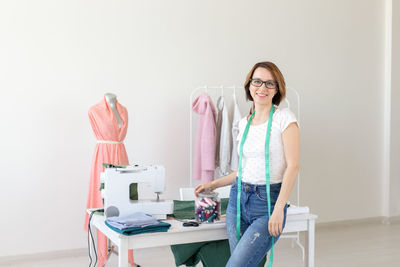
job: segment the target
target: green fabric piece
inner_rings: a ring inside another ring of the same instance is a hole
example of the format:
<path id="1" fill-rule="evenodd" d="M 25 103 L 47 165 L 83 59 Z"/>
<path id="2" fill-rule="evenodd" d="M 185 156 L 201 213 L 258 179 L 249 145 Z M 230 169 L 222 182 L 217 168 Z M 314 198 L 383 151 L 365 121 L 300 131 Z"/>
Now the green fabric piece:
<path id="1" fill-rule="evenodd" d="M 171 225 L 168 223 L 160 221 L 160 224 L 143 227 L 133 227 L 125 229 L 119 229 L 112 226 L 105 221 L 105 224 L 111 229 L 121 234 L 131 236 L 131 235 L 135 235 L 143 233 L 162 232 L 167 232 Z"/>
<path id="2" fill-rule="evenodd" d="M 194 266 L 201 261 L 204 267 L 224 267 L 228 261 L 230 256 L 230 252 L 228 240 L 218 240 L 220 241 L 201 242 L 170 246 L 174 256 L 176 266 L 184 265 L 189 266 Z"/>
<path id="3" fill-rule="evenodd" d="M 193 219 L 195 218 L 194 214 L 195 210 L 194 206 L 195 204 L 194 200 L 190 201 L 173 200 L 174 204 L 174 208 L 173 213 L 171 216 L 175 217 L 177 219 Z M 228 206 L 229 198 L 221 198 L 221 215 L 226 214 L 227 206 Z"/>
<path id="4" fill-rule="evenodd" d="M 221 198 L 221 212 L 222 216 L 224 214 L 226 214 L 227 206 L 228 206 L 229 198 Z"/>
<path id="5" fill-rule="evenodd" d="M 172 216 L 178 219 L 194 219 L 195 217 L 194 215 L 195 211 L 194 207 L 195 203 L 195 201 L 187 201 L 173 200 L 173 204 L 174 204 L 173 208 L 173 212 Z"/>
<path id="6" fill-rule="evenodd" d="M 176 266 L 184 265 L 189 266 L 194 266 L 199 263 L 200 259 L 197 255 L 201 247 L 205 245 L 205 244 L 209 242 L 199 242 L 195 243 L 186 244 L 174 245 L 170 245 L 171 249 L 174 256 Z"/>
<path id="7" fill-rule="evenodd" d="M 230 251 L 229 244 L 228 240 L 218 240 L 220 241 L 215 241 L 209 242 L 201 248 L 198 254 L 198 256 L 200 259 L 204 267 L 225 267 L 230 257 Z"/>
<path id="8" fill-rule="evenodd" d="M 266 255 L 258 265 L 258 267 L 264 267 L 266 262 L 267 257 Z"/>

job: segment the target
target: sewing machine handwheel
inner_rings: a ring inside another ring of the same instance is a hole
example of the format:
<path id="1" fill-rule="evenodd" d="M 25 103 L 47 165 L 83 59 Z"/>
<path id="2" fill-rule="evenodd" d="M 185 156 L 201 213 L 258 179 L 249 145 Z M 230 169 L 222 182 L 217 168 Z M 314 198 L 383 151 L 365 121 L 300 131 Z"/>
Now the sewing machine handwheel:
<path id="1" fill-rule="evenodd" d="M 106 218 L 111 217 L 115 217 L 119 216 L 119 211 L 117 207 L 113 206 L 109 206 L 105 211 L 105 214 Z"/>

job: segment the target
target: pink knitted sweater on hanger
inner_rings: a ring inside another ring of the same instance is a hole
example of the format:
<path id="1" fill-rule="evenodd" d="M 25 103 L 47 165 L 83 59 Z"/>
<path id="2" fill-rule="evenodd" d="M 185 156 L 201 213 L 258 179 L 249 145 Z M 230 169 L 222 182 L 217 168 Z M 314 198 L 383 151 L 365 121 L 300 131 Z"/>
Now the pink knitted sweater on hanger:
<path id="1" fill-rule="evenodd" d="M 203 182 L 207 182 L 212 181 L 214 177 L 216 144 L 216 110 L 210 97 L 205 92 L 193 102 L 192 107 L 193 111 L 199 114 L 197 129 L 193 167 L 193 179 L 200 180 Z"/>

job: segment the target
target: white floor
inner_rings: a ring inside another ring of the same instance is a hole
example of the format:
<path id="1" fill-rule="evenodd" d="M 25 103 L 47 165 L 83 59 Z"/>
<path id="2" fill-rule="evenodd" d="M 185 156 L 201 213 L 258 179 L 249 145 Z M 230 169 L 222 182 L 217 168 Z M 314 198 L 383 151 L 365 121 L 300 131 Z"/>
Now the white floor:
<path id="1" fill-rule="evenodd" d="M 322 225 L 317 225 L 316 232 L 316 250 L 315 267 L 321 267 L 400 267 L 400 221 L 387 225 L 376 222 L 349 223 Z M 173 256 L 169 247 L 159 247 L 161 248 L 134 250 L 135 262 L 139 264 L 143 267 L 175 267 Z M 0 261 L 0 266 L 21 267 L 35 266 L 40 267 L 83 267 L 89 265 L 89 260 L 87 255 L 80 254 L 76 256 L 54 259 L 12 262 L 6 263 Z M 301 258 L 301 250 L 296 246 L 292 248 L 290 239 L 280 239 L 274 250 L 274 267 L 292 267 L 303 266 Z M 117 255 L 112 255 L 106 267 L 118 266 Z M 196 266 L 201 267 L 202 263 Z"/>

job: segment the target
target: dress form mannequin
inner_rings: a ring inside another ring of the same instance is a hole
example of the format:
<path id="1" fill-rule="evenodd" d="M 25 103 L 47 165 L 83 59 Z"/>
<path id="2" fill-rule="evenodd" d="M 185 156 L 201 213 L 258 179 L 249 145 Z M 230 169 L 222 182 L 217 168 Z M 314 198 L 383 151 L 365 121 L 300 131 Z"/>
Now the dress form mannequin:
<path id="1" fill-rule="evenodd" d="M 119 128 L 121 127 L 122 121 L 122 120 L 118 112 L 115 104 L 116 100 L 116 95 L 112 93 L 106 93 L 105 96 L 105 98 L 107 102 L 110 106 L 113 112 L 116 117 L 118 124 Z"/>
<path id="2" fill-rule="evenodd" d="M 93 132 L 97 141 L 92 160 L 89 184 L 89 188 L 87 204 L 87 209 L 92 208 L 103 208 L 104 206 L 99 188 L 101 188 L 100 174 L 104 171 L 103 163 L 122 165 L 129 165 L 128 155 L 127 155 L 123 141 L 125 140 L 128 124 L 128 113 L 126 108 L 117 101 L 115 94 L 110 93 L 106 93 L 100 102 L 90 107 L 88 113 Z M 98 264 L 95 266 L 104 267 L 108 259 L 109 254 L 108 251 L 109 248 L 107 238 L 101 232 L 97 232 L 97 248 Z M 137 184 L 130 184 L 130 199 L 138 200 L 137 191 Z M 132 250 L 129 250 L 128 255 L 129 263 L 134 267 L 133 254 Z M 85 211 L 85 220 L 84 229 L 88 231 L 89 216 Z"/>

